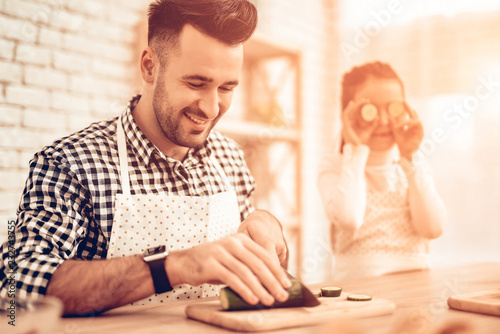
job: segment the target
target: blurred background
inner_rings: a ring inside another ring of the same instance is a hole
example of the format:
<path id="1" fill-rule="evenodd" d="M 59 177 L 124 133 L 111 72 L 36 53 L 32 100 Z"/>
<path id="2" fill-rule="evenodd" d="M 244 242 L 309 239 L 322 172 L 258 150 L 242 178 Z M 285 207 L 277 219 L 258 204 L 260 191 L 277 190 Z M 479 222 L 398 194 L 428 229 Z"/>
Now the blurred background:
<path id="1" fill-rule="evenodd" d="M 247 161 L 258 182 L 255 205 L 274 212 L 284 224 L 291 251 L 290 271 L 301 276 L 307 284 L 331 279 L 334 258 L 330 252 L 328 225 L 316 184 L 318 164 L 323 154 L 330 149 L 339 129 L 339 90 L 342 74 L 353 66 L 369 61 L 380 60 L 391 64 L 405 83 L 408 102 L 420 115 L 426 134 L 421 149 L 431 163 L 437 187 L 448 209 L 449 224 L 443 236 L 431 244 L 432 266 L 436 267 L 483 261 L 500 261 L 500 36 L 500 2 L 491 0 L 391 1 L 357 0 L 253 0 L 259 11 L 259 24 L 256 34 L 246 45 L 242 85 L 237 89 L 231 109 L 216 128 L 237 140 L 245 151 Z M 146 40 L 145 11 L 150 0 L 0 0 L 0 240 L 6 240 L 8 219 L 14 219 L 28 170 L 28 163 L 35 152 L 56 139 L 80 129 L 95 121 L 121 114 L 130 97 L 142 90 L 138 75 L 139 57 Z"/>

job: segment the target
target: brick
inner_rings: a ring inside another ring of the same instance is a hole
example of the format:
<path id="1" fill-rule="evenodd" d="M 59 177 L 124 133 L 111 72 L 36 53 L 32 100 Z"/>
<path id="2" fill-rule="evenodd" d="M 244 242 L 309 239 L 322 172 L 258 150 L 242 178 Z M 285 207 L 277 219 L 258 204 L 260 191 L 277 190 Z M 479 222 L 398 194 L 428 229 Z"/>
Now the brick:
<path id="1" fill-rule="evenodd" d="M 109 76 L 123 79 L 128 77 L 132 72 L 129 65 L 104 59 L 99 58 L 95 58 L 92 62 L 92 71 L 96 73 L 101 74 L 105 76 Z"/>
<path id="2" fill-rule="evenodd" d="M 4 147 L 15 149 L 29 149 L 38 148 L 42 139 L 42 135 L 38 132 L 26 129 L 20 128 L 4 128 L 0 134 L 0 147 Z"/>
<path id="3" fill-rule="evenodd" d="M 86 54 L 98 55 L 103 51 L 100 49 L 101 45 L 97 42 L 88 37 L 83 35 L 69 34 L 63 34 L 62 47 L 69 50 L 78 52 Z"/>
<path id="4" fill-rule="evenodd" d="M 0 61 L 0 81 L 2 82 L 15 83 L 19 83 L 21 82 L 22 74 L 22 70 L 21 66 L 10 62 L 6 62 Z"/>
<path id="5" fill-rule="evenodd" d="M 57 140 L 64 137 L 65 137 L 72 133 L 65 128 L 63 129 L 59 129 L 46 133 L 41 134 L 41 138 L 40 145 L 41 143 L 40 149 L 45 146 L 51 145 Z M 25 152 L 28 153 L 30 152 Z"/>
<path id="6" fill-rule="evenodd" d="M 13 60 L 14 56 L 14 53 L 15 43 L 7 40 L 0 39 L 0 59 L 11 60 Z"/>
<path id="7" fill-rule="evenodd" d="M 21 197 L 22 192 L 22 188 L 21 190 L 16 190 L 4 191 L 0 192 L 0 210 L 3 212 L 9 212 L 11 216 L 15 213 L 19 205 Z"/>
<path id="8" fill-rule="evenodd" d="M 133 61 L 136 57 L 132 45 L 128 46 L 124 46 L 115 44 L 107 43 L 103 43 L 99 52 L 99 56 L 106 58 L 110 60 L 128 63 Z"/>
<path id="9" fill-rule="evenodd" d="M 119 0 L 118 2 L 118 6 L 123 7 L 124 7 L 140 12 L 144 12 L 144 16 L 145 14 L 147 9 L 150 2 L 151 1 L 135 1 L 123 0 Z"/>
<path id="10" fill-rule="evenodd" d="M 19 126 L 21 123 L 22 116 L 23 110 L 21 107 L 16 106 L 2 105 L 0 103 L 0 126 Z"/>
<path id="11" fill-rule="evenodd" d="M 55 88 L 66 89 L 68 80 L 66 74 L 62 72 L 49 68 L 44 68 L 32 66 L 25 66 L 25 82 L 28 84 L 42 87 L 51 88 Z"/>
<path id="12" fill-rule="evenodd" d="M 67 113 L 74 113 L 72 114 L 80 113 L 84 113 L 89 114 L 90 110 L 90 103 L 88 98 L 84 97 L 78 96 L 74 94 L 63 92 L 52 92 L 52 99 L 53 103 L 52 106 L 54 109 L 61 110 Z"/>
<path id="13" fill-rule="evenodd" d="M 120 99 L 110 99 L 102 97 L 94 96 L 91 102 L 91 106 L 93 113 L 100 119 L 104 119 L 115 116 L 122 113 L 126 107 L 126 101 L 121 102 Z"/>
<path id="14" fill-rule="evenodd" d="M 5 37 L 8 39 L 20 40 L 22 41 L 33 42 L 37 39 L 38 29 L 33 23 L 27 21 L 19 20 L 6 16 L 0 13 L 0 37 Z"/>
<path id="15" fill-rule="evenodd" d="M 101 94 L 105 94 L 107 89 L 101 80 L 95 77 L 88 75 L 83 75 L 81 76 L 71 76 L 69 86 L 70 91 L 78 93 Z"/>
<path id="16" fill-rule="evenodd" d="M 40 151 L 41 147 L 46 146 L 44 145 L 37 148 L 33 148 L 26 150 L 21 150 L 18 157 L 18 168 L 23 169 L 29 170 L 29 165 L 32 159 L 33 159 L 36 152 Z M 25 176 L 28 176 L 27 172 Z M 41 144 L 44 143 L 42 140 Z"/>
<path id="17" fill-rule="evenodd" d="M 138 11 L 131 10 L 125 7 L 117 6 L 112 6 L 108 15 L 108 20 L 111 22 L 115 22 L 121 25 L 128 26 L 135 26 L 139 20 L 143 18 L 145 14 L 137 12 Z"/>
<path id="18" fill-rule="evenodd" d="M 135 31 L 130 28 L 125 26 L 96 19 L 91 20 L 86 20 L 85 25 L 84 31 L 91 36 L 98 39 L 105 40 L 110 40 L 119 42 L 134 43 L 136 38 Z"/>
<path id="19" fill-rule="evenodd" d="M 23 172 L 15 171 L 2 170 L 1 172 L 0 170 L 0 189 L 11 189 L 15 188 L 18 189 L 22 189 L 25 183 L 27 175 Z"/>
<path id="20" fill-rule="evenodd" d="M 51 60 L 51 53 L 49 49 L 43 47 L 24 44 L 20 44 L 22 45 L 18 45 L 16 52 L 16 61 L 25 63 L 41 65 L 46 65 L 50 64 Z"/>
<path id="21" fill-rule="evenodd" d="M 40 32 L 39 41 L 41 45 L 58 47 L 58 48 L 62 46 L 63 44 L 63 38 L 64 34 L 58 31 L 47 28 L 41 28 Z"/>
<path id="22" fill-rule="evenodd" d="M 31 110 L 29 109 L 24 111 L 23 123 L 24 127 L 28 128 L 43 129 L 50 129 L 48 130 L 56 129 L 65 128 L 66 124 L 66 118 L 64 114 L 55 113 L 51 112 L 46 112 L 35 110 Z"/>
<path id="23" fill-rule="evenodd" d="M 0 148 L 0 168 L 17 168 L 18 164 L 18 157 L 19 157 L 18 153 L 15 149 L 7 148 Z M 0 141 L 0 146 L 3 146 L 1 140 Z M 0 133 L 0 139 L 1 139 L 2 133 Z"/>
<path id="24" fill-rule="evenodd" d="M 78 131 L 87 127 L 92 123 L 98 120 L 94 117 L 92 117 L 88 115 L 71 115 L 69 118 L 68 123 L 69 131 L 72 132 Z"/>
<path id="25" fill-rule="evenodd" d="M 118 81 L 114 80 L 116 81 L 110 81 L 108 86 L 107 84 L 107 95 L 117 98 L 122 99 L 125 95 L 126 99 L 131 94 L 131 90 L 132 84 L 127 84 L 122 81 Z"/>
<path id="26" fill-rule="evenodd" d="M 29 2 L 21 0 L 6 0 L 4 12 L 10 15 L 25 19 L 35 24 L 45 24 L 49 21 L 49 17 L 53 10 L 53 9 L 41 3 Z"/>
<path id="27" fill-rule="evenodd" d="M 107 95 L 113 97 L 117 97 L 121 98 L 125 95 L 128 95 L 130 90 L 130 86 L 122 82 L 122 80 L 112 80 L 100 77 L 85 75 L 87 76 L 70 77 L 70 83 L 69 87 L 70 91 L 77 93 L 84 93 L 102 95 Z"/>
<path id="28" fill-rule="evenodd" d="M 6 101 L 12 104 L 32 106 L 43 107 L 49 107 L 49 95 L 47 91 L 43 89 L 31 87 L 23 86 L 19 86 L 9 85 L 6 89 Z"/>
<path id="29" fill-rule="evenodd" d="M 67 8 L 73 11 L 77 11 L 92 16 L 98 17 L 102 17 L 105 13 L 105 2 L 94 0 L 71 0 L 66 3 Z"/>
<path id="30" fill-rule="evenodd" d="M 66 52 L 54 51 L 54 57 L 53 64 L 56 69 L 64 70 L 70 72 L 88 72 L 88 57 L 79 54 Z"/>
<path id="31" fill-rule="evenodd" d="M 82 15 L 70 13 L 65 11 L 60 10 L 54 12 L 49 23 L 50 26 L 68 31 L 75 32 L 81 31 L 83 28 L 83 19 Z"/>

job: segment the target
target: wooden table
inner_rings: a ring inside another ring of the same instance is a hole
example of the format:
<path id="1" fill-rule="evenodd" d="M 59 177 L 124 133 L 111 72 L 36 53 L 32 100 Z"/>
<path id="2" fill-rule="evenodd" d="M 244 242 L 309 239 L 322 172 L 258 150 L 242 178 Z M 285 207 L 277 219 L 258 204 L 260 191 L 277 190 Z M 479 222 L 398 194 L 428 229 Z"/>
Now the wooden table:
<path id="1" fill-rule="evenodd" d="M 344 291 L 369 294 L 375 297 L 391 300 L 396 304 L 396 311 L 393 315 L 375 317 L 356 320 L 355 325 L 359 327 L 362 333 L 390 333 L 403 319 L 407 319 L 417 333 L 428 333 L 442 321 L 458 316 L 468 322 L 477 324 L 484 330 L 480 333 L 500 333 L 500 317 L 450 310 L 447 305 L 448 297 L 458 294 L 500 288 L 500 263 L 482 263 L 458 267 L 408 272 L 363 279 L 330 282 L 309 286 L 313 288 L 329 285 L 343 286 Z M 185 306 L 197 301 L 180 301 L 174 303 L 139 306 L 127 306 L 111 310 L 97 317 L 77 318 L 62 318 L 57 333 L 95 334 L 99 333 L 114 334 L 143 333 L 151 334 L 158 333 L 207 334 L 214 333 L 235 333 L 186 318 L 184 311 Z M 274 331 L 271 333 L 304 333 L 333 332 L 326 327 L 335 325 L 335 323 L 312 327 L 304 327 Z"/>

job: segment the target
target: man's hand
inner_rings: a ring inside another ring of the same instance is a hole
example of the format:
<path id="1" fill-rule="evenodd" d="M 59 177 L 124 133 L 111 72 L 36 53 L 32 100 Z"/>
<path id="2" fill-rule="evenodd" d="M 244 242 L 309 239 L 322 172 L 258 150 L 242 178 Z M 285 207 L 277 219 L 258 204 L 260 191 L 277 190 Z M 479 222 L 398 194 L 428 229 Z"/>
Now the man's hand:
<path id="1" fill-rule="evenodd" d="M 172 286 L 183 283 L 198 285 L 204 283 L 227 284 L 247 302 L 254 305 L 260 302 L 268 307 L 276 301 L 284 302 L 289 298 L 286 289 L 290 287 L 291 283 L 277 261 L 270 257 L 268 251 L 242 232 L 236 234 L 213 242 L 202 244 L 186 250 L 170 252 L 165 263 L 168 277 Z"/>
<path id="2" fill-rule="evenodd" d="M 256 210 L 245 219 L 239 226 L 238 231 L 247 235 L 253 240 L 267 251 L 273 260 L 274 260 L 284 268 L 286 268 L 288 263 L 288 251 L 281 224 L 279 222 L 273 215 L 266 211 L 260 210 Z"/>

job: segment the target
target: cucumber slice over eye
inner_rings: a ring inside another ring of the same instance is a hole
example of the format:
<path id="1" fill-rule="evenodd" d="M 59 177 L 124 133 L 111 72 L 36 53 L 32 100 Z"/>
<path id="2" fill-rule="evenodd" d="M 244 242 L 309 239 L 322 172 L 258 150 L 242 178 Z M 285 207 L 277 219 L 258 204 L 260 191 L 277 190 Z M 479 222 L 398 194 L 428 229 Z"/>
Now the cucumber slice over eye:
<path id="1" fill-rule="evenodd" d="M 324 297 L 338 297 L 341 295 L 342 289 L 343 288 L 337 287 L 323 287 L 325 288 L 321 288 L 321 296 Z"/>
<path id="2" fill-rule="evenodd" d="M 364 120 L 368 122 L 370 122 L 374 120 L 377 117 L 378 111 L 376 106 L 372 104 L 365 104 L 361 109 L 361 115 Z"/>
<path id="3" fill-rule="evenodd" d="M 388 107 L 388 112 L 391 117 L 396 118 L 400 116 L 404 113 L 406 109 L 404 104 L 402 102 L 396 101 L 395 102 L 391 102 Z"/>
<path id="4" fill-rule="evenodd" d="M 372 297 L 368 295 L 356 294 L 351 294 L 347 296 L 347 300 L 354 301 L 368 301 L 372 299 Z"/>

